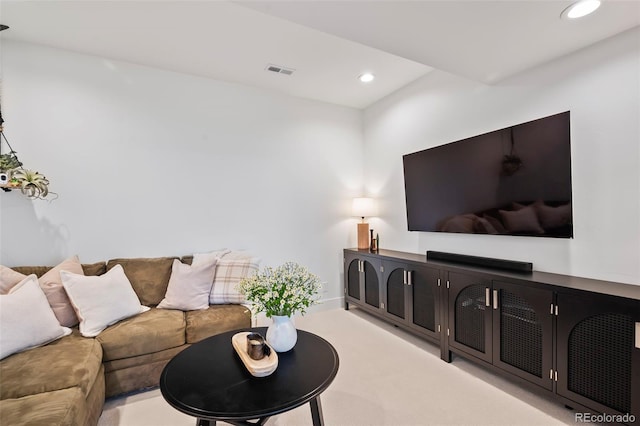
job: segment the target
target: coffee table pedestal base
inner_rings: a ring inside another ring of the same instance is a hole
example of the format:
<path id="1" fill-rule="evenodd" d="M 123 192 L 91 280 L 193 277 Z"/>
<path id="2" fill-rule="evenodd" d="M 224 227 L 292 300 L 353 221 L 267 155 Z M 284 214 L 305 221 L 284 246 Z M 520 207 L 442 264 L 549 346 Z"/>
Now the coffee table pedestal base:
<path id="1" fill-rule="evenodd" d="M 311 412 L 313 426 L 324 426 L 323 416 L 320 398 L 319 396 L 309 401 Z M 271 416 L 265 417 L 252 422 L 250 421 L 244 421 L 224 420 L 225 423 L 231 424 L 237 426 L 263 426 Z M 198 418 L 195 426 L 216 426 L 217 420 L 213 420 Z"/>

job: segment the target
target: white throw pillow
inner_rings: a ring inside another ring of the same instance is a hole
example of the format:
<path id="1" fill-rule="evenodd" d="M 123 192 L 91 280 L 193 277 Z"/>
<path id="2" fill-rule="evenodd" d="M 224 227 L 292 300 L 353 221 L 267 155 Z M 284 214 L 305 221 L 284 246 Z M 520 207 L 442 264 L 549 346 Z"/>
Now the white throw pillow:
<path id="1" fill-rule="evenodd" d="M 122 266 L 118 264 L 102 276 L 85 276 L 64 271 L 60 272 L 63 285 L 80 320 L 80 333 L 86 337 L 95 337 L 107 327 L 119 321 L 149 310 L 151 308 L 141 305 L 139 300 L 124 272 Z"/>
<path id="2" fill-rule="evenodd" d="M 216 270 L 209 300 L 209 304 L 239 304 L 246 303 L 246 297 L 237 290 L 238 283 L 244 278 L 256 273 L 259 269 L 260 259 L 256 257 L 228 258 L 226 254 L 217 263 Z"/>
<path id="3" fill-rule="evenodd" d="M 184 264 L 177 259 L 173 261 L 172 270 L 165 297 L 156 308 L 162 309 L 174 309 L 186 311 L 191 310 L 201 310 L 209 308 L 209 296 L 213 282 L 216 266 L 217 258 L 213 258 L 207 263 L 199 263 L 195 265 Z"/>
<path id="4" fill-rule="evenodd" d="M 53 312 L 42 289 L 40 288 L 36 275 L 29 275 L 22 281 L 14 286 L 8 294 L 0 296 L 0 359 L 21 351 L 43 345 L 64 336 L 71 334 L 71 329 L 60 325 Z"/>

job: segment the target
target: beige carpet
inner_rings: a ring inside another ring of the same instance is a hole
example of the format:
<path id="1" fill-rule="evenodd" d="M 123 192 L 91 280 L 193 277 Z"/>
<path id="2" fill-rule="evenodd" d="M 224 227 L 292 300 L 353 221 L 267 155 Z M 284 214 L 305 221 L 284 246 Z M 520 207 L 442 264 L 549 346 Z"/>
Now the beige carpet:
<path id="1" fill-rule="evenodd" d="M 340 355 L 340 369 L 334 383 L 321 395 L 325 424 L 329 426 L 384 425 L 546 425 L 575 424 L 574 413 L 561 405 L 529 392 L 458 357 L 450 364 L 440 360 L 439 348 L 357 310 L 335 309 L 315 312 L 296 319 L 296 327 L 318 334 L 334 345 Z M 183 414 L 166 404 L 158 389 L 122 398 L 107 400 L 98 426 L 195 426 L 195 418 Z M 308 404 L 272 418 L 266 423 L 270 426 L 303 425 L 312 424 Z M 369 344 L 375 345 L 375 351 L 369 350 Z"/>

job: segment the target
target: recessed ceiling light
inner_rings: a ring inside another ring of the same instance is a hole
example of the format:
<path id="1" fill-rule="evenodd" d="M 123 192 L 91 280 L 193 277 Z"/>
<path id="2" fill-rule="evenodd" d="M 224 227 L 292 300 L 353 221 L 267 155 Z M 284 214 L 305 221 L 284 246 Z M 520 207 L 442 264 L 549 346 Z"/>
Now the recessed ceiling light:
<path id="1" fill-rule="evenodd" d="M 601 0 L 581 0 L 571 5 L 564 10 L 561 14 L 561 18 L 566 19 L 574 19 L 582 17 L 588 15 L 592 13 L 599 8 L 601 4 Z"/>
<path id="2" fill-rule="evenodd" d="M 375 76 L 371 73 L 363 73 L 358 77 L 361 82 L 366 83 L 373 81 L 375 78 Z"/>

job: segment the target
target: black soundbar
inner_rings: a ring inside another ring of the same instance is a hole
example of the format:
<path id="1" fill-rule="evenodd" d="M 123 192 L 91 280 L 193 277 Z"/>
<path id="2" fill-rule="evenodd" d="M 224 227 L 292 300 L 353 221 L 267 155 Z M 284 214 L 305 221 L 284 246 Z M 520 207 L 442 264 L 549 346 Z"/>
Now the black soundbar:
<path id="1" fill-rule="evenodd" d="M 531 272 L 533 266 L 531 262 L 527 262 L 490 258 L 434 251 L 427 251 L 426 254 L 427 260 L 438 260 L 492 268 L 521 272 Z"/>

